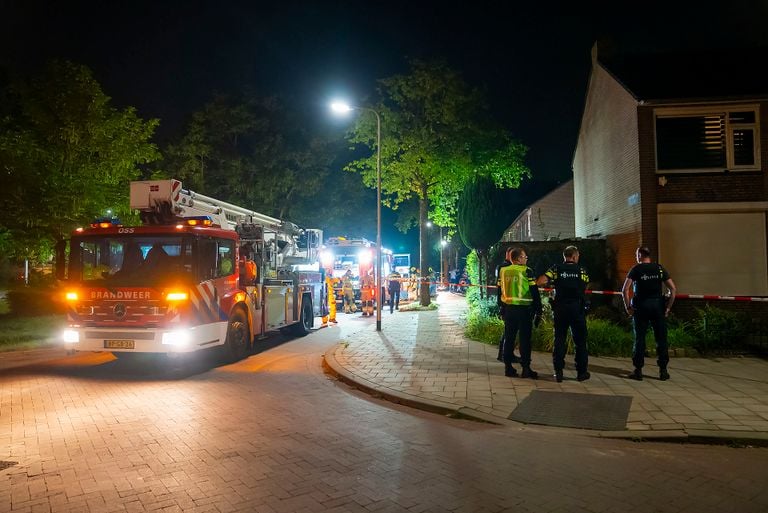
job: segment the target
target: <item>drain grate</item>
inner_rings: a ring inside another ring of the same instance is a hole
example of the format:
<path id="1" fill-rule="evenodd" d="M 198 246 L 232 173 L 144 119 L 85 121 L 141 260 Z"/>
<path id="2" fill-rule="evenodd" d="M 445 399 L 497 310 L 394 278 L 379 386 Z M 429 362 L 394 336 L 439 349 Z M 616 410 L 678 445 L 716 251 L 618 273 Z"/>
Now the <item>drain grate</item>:
<path id="1" fill-rule="evenodd" d="M 0 460 L 0 471 L 2 471 L 13 466 L 18 464 L 18 462 L 10 461 L 4 461 Z"/>
<path id="2" fill-rule="evenodd" d="M 632 396 L 613 396 L 533 390 L 530 395 L 523 400 L 508 418 L 523 423 L 586 429 L 618 431 L 626 429 L 626 423 L 632 400 Z"/>

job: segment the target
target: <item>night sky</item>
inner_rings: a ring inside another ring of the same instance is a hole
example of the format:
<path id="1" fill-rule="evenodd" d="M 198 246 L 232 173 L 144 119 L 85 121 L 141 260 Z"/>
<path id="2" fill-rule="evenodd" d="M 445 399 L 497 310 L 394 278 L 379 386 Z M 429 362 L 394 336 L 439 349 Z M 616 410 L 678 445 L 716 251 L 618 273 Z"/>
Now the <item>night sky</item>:
<path id="1" fill-rule="evenodd" d="M 162 119 L 157 139 L 160 144 L 180 135 L 187 117 L 211 98 L 213 92 L 228 92 L 246 86 L 264 95 L 276 93 L 292 96 L 313 123 L 327 121 L 330 131 L 344 128 L 327 114 L 328 99 L 339 95 L 361 102 L 374 91 L 375 80 L 406 71 L 406 57 L 447 60 L 470 83 L 486 90 L 494 115 L 530 148 L 528 163 L 535 177 L 523 187 L 520 209 L 568 179 L 589 72 L 591 47 L 597 40 L 625 52 L 651 52 L 686 49 L 767 45 L 768 1 L 694 2 L 561 2 L 326 2 L 162 1 L 102 2 L 53 2 L 0 0 L 0 71 L 33 69 L 49 58 L 65 58 L 88 65 L 117 106 L 135 105 L 141 116 Z M 744 63 L 759 72 L 765 63 Z"/>

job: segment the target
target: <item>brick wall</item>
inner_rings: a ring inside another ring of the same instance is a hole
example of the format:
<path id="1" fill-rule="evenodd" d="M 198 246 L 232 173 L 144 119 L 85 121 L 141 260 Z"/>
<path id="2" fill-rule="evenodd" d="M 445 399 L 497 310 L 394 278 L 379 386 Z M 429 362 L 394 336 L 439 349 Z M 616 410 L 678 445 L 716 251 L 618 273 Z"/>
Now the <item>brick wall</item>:
<path id="1" fill-rule="evenodd" d="M 641 215 L 642 234 L 640 244 L 650 248 L 655 259 L 658 254 L 657 211 L 657 198 L 658 178 L 656 174 L 655 139 L 655 129 L 654 112 L 652 107 L 639 106 L 638 111 L 638 138 L 640 185 L 642 202 Z"/>
<path id="2" fill-rule="evenodd" d="M 641 204 L 643 200 L 641 192 L 638 138 L 638 112 L 636 100 L 596 61 L 593 54 L 593 65 L 576 149 L 573 160 L 575 227 L 576 237 L 606 237 L 616 256 L 616 275 L 625 275 L 634 262 L 632 255 L 640 241 L 641 225 Z"/>
<path id="3" fill-rule="evenodd" d="M 739 173 L 688 175 L 684 176 L 671 174 L 663 175 L 667 183 L 663 186 L 659 185 L 657 197 L 659 203 L 721 202 L 765 201 L 766 197 L 765 188 L 765 174 L 761 172 L 737 172 Z"/>

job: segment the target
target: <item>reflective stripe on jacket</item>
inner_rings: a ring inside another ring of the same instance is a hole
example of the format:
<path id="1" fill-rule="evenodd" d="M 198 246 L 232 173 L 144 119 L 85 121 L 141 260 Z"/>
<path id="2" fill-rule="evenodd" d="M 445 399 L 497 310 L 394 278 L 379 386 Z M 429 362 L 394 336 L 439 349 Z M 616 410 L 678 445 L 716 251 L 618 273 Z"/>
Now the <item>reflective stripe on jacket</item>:
<path id="1" fill-rule="evenodd" d="M 511 305 L 515 305 L 528 306 L 533 304 L 533 297 L 531 292 L 531 288 L 536 287 L 536 281 L 531 270 L 526 265 L 521 265 L 511 264 L 500 268 L 499 273 L 499 278 L 501 294 L 501 300 L 504 304 Z"/>

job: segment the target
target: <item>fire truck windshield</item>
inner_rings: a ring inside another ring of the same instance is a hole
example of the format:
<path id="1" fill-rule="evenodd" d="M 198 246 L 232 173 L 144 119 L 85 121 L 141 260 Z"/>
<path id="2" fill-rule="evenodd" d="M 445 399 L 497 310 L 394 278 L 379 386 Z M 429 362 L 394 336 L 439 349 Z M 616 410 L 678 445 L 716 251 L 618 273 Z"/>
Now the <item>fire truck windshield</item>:
<path id="1" fill-rule="evenodd" d="M 86 282 L 99 282 L 103 284 L 126 285 L 150 285 L 168 278 L 181 278 L 194 281 L 201 281 L 231 274 L 236 270 L 234 240 L 210 238 L 201 239 L 191 236 L 149 236 L 128 235 L 124 236 L 89 236 L 72 239 L 69 278 Z"/>

